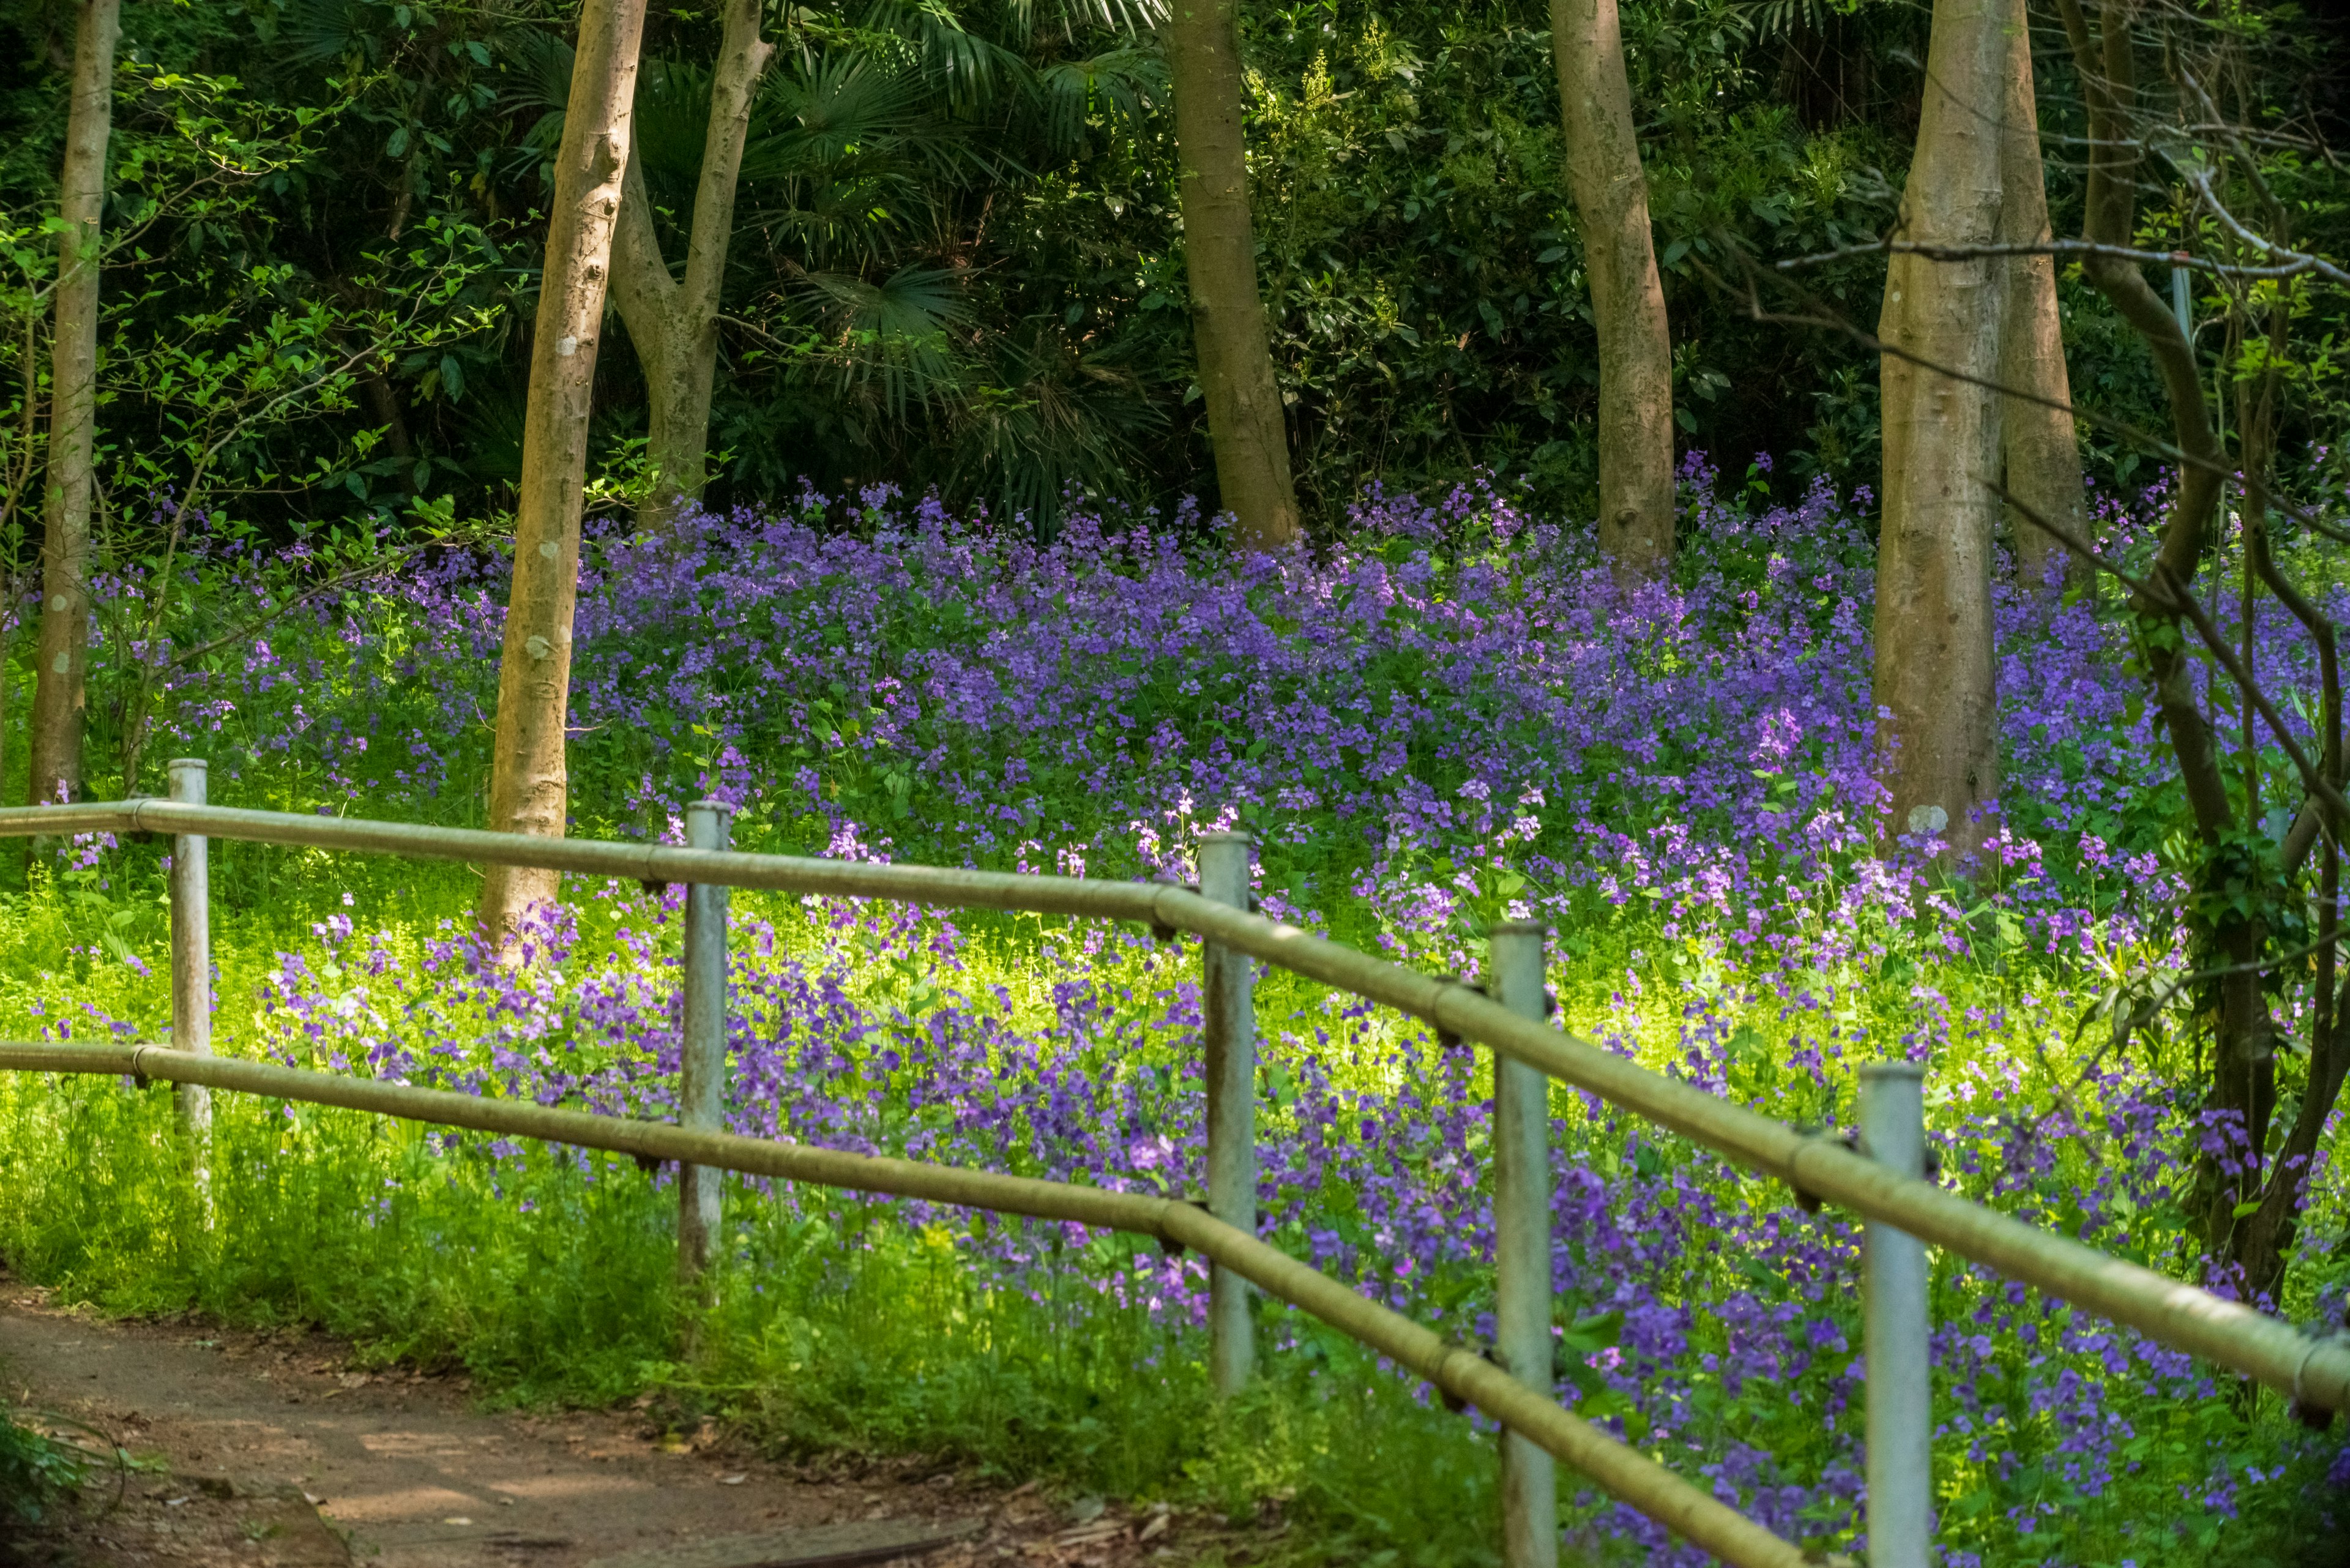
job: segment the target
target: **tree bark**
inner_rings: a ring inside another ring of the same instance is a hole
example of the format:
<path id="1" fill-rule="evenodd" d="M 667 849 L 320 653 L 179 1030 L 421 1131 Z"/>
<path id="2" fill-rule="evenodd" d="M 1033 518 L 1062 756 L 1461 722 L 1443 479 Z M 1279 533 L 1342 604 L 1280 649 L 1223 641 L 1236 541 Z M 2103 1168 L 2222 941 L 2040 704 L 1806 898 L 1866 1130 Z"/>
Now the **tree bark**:
<path id="1" fill-rule="evenodd" d="M 1560 90 L 1567 180 L 1581 234 L 1599 350 L 1599 538 L 1616 580 L 1626 587 L 1669 573 L 1674 551 L 1675 496 L 1670 348 L 1665 303 L 1654 252 L 1645 177 L 1636 136 L 1616 0 L 1551 0 L 1554 53 Z"/>
<path id="2" fill-rule="evenodd" d="M 735 205 L 737 182 L 754 99 L 774 49 L 760 35 L 760 0 L 727 0 L 720 55 L 712 77 L 708 130 L 690 230 L 682 284 L 672 278 L 653 226 L 650 193 L 639 167 L 629 170 L 613 258 L 613 297 L 643 368 L 650 408 L 647 455 L 657 475 L 637 514 L 639 529 L 665 528 L 685 504 L 698 501 L 705 485 L 709 421 L 718 347 L 718 317 Z"/>
<path id="3" fill-rule="evenodd" d="M 1890 794 L 1894 834 L 1939 830 L 1951 853 L 1966 853 L 1980 840 L 1975 809 L 1997 794 L 1998 763 L 1990 569 L 1998 501 L 1985 483 L 1996 471 L 2000 410 L 1986 382 L 1998 371 L 2004 265 L 1989 258 L 1944 263 L 1902 253 L 1892 257 L 1878 334 L 1885 341 L 1953 374 L 1942 374 L 1890 351 L 1881 358 L 1883 477 L 1875 618 L 1875 681 L 1881 778 Z M 1991 244 L 2002 210 L 2001 166 L 2011 0 L 1939 0 L 1933 14 L 1919 131 L 1897 225 L 1906 238 L 1959 246 Z"/>
<path id="4" fill-rule="evenodd" d="M 598 337 L 603 317 L 613 236 L 629 155 L 632 101 L 644 12 L 643 0 L 586 0 L 556 170 L 548 244 L 536 322 L 516 514 L 512 585 L 504 631 L 488 825 L 494 830 L 560 837 L 567 828 L 567 786 L 565 750 L 569 672 L 588 428 Z M 484 939 L 503 949 L 529 904 L 553 898 L 559 881 L 552 871 L 487 867 L 477 914 Z"/>
<path id="5" fill-rule="evenodd" d="M 82 0 L 78 15 L 68 123 L 60 188 L 60 276 L 56 294 L 41 608 L 35 695 L 29 726 L 27 800 L 33 805 L 74 798 L 80 789 L 90 618 L 90 528 L 95 498 L 95 425 L 100 282 L 99 243 L 106 188 L 114 59 L 120 34 L 119 0 Z"/>
<path id="6" fill-rule="evenodd" d="M 2015 256 L 2008 262 L 1997 380 L 2002 385 L 2037 397 L 2002 397 L 1999 411 L 2006 487 L 2030 511 L 2083 537 L 2088 530 L 2085 500 L 2057 300 L 2053 255 Z M 2022 0 L 2014 0 L 2010 13 L 1999 241 L 2012 244 L 2047 243 L 2053 236 L 2047 209 L 2028 19 Z M 2012 509 L 2009 520 L 2017 579 L 2025 588 L 2039 592 L 2066 583 L 2093 587 L 2095 574 L 2078 569 L 2075 556 Z"/>
<path id="7" fill-rule="evenodd" d="M 1259 285 L 1245 163 L 1243 69 L 1239 48 L 1238 0 L 1175 0 L 1160 30 L 1171 79 L 1179 155 L 1179 180 L 1195 348 L 1222 504 L 1233 515 L 1233 544 L 1243 550 L 1273 551 L 1294 545 L 1303 536 Z"/>

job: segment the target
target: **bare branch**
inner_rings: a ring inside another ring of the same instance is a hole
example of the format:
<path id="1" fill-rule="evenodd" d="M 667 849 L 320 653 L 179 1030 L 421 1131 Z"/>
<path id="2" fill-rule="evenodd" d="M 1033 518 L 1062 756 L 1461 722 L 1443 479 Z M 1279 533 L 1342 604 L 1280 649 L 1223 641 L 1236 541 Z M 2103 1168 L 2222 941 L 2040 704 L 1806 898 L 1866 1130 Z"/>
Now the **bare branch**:
<path id="1" fill-rule="evenodd" d="M 2292 275 L 2301 272 L 2311 273 L 2338 286 L 2350 286 L 2350 272 L 2321 258 L 2268 241 L 2246 226 L 2227 209 L 2211 189 L 2212 171 L 2192 167 L 2180 169 L 2183 179 L 2194 188 L 2202 205 L 2239 241 L 2264 255 L 2284 258 L 2280 266 L 2294 269 L 2278 275 Z"/>
<path id="2" fill-rule="evenodd" d="M 1738 290 L 1701 259 L 1691 258 L 1701 275 L 1726 293 L 1744 295 L 1751 318 L 1760 324 L 1806 327 L 1839 332 L 1867 352 L 1894 356 L 1950 379 L 1984 388 L 2004 397 L 2061 411 L 2132 444 L 2164 462 L 2238 482 L 2242 476 L 2231 464 L 2195 455 L 2133 423 L 2084 405 L 2052 399 L 2030 389 L 1959 371 L 1881 339 L 1786 277 L 1766 271 L 1731 236 L 1717 230 L 1713 237 L 1748 275 L 1747 287 Z M 2350 532 L 2282 496 L 2272 495 L 2272 504 L 2293 521 L 2334 542 L 2350 545 Z M 1811 313 L 1794 314 L 1765 309 L 1753 280 L 1766 276 L 1794 291 Z M 1871 254 L 1887 248 L 1883 244 L 1857 248 L 1854 254 Z M 1977 254 L 2001 254 L 1995 247 L 1983 247 Z M 2074 251 L 2114 247 L 2094 247 L 2074 243 Z M 2167 253 L 2147 253 L 2167 260 Z M 2032 247 L 2016 246 L 2019 254 Z"/>
<path id="3" fill-rule="evenodd" d="M 2235 654 L 2194 595 L 2158 566 L 2157 576 L 2141 579 L 2066 528 L 2049 520 L 2018 498 L 1999 481 L 1986 478 L 1979 481 L 2025 519 L 2078 556 L 2103 570 L 2150 603 L 2187 618 L 2224 671 L 2253 704 L 2303 780 L 2304 788 L 2334 811 L 2336 836 L 2343 824 L 2350 821 L 2350 801 L 2308 758 L 2269 698 Z"/>
<path id="4" fill-rule="evenodd" d="M 2004 243 L 1969 245 L 1888 239 L 1781 260 L 1773 265 L 1778 271 L 1790 272 L 1853 257 L 1889 254 L 1916 254 L 1936 262 L 1961 262 L 1978 259 L 2045 254 L 2054 256 L 2088 256 L 2175 266 L 2224 277 L 2262 281 L 2314 275 L 2350 286 L 2350 275 L 2316 256 L 2283 252 L 2290 259 L 2276 265 L 2247 267 L 2215 261 L 2181 251 L 2156 251 L 2074 240 Z"/>

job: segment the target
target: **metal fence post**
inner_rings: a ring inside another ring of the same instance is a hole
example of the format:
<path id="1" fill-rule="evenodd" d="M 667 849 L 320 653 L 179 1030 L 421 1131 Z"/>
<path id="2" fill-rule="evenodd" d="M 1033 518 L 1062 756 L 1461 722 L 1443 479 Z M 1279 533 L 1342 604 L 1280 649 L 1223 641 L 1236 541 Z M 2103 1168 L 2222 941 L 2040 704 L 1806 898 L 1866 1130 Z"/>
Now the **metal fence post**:
<path id="1" fill-rule="evenodd" d="M 1924 1244 L 1915 1237 L 1873 1220 L 1865 1225 L 1866 1463 L 1867 1558 L 1872 1568 L 1929 1568 L 1932 1554 L 1931 1434 L 1929 1277 Z M 1909 1177 L 1924 1173 L 1923 1067 L 1898 1062 L 1873 1064 L 1861 1068 L 1860 1129 L 1862 1152 Z"/>
<path id="2" fill-rule="evenodd" d="M 1254 1236 L 1257 1230 L 1257 1168 L 1253 1119 L 1256 1057 L 1252 960 L 1214 942 L 1203 942 L 1201 993 L 1207 1094 L 1208 1209 L 1213 1216 Z M 1210 1276 L 1211 1378 L 1216 1395 L 1228 1397 L 1243 1387 L 1253 1370 L 1253 1334 L 1245 1278 L 1218 1264 Z M 1246 833 L 1221 832 L 1202 835 L 1198 852 L 1201 890 L 1204 898 L 1244 911 L 1251 907 L 1253 838 Z"/>
<path id="3" fill-rule="evenodd" d="M 693 884 L 686 888 L 684 908 L 680 1125 L 694 1130 L 721 1130 L 727 1069 L 727 919 L 731 890 L 725 886 Z M 681 1280 L 692 1281 L 709 1265 L 713 1240 L 720 1233 L 722 1171 L 683 1164 L 680 1168 L 679 1269 Z M 702 799 L 687 807 L 686 841 L 692 848 L 720 850 L 728 847 L 732 808 L 720 802 Z"/>
<path id="4" fill-rule="evenodd" d="M 1548 1077 L 1538 1069 L 1495 1054 L 1493 1108 L 1496 1350 L 1504 1371 L 1550 1398 L 1555 1393 L 1550 1210 L 1553 1189 L 1548 1154 Z M 1502 1435 L 1504 1568 L 1555 1568 L 1559 1546 L 1555 1462 L 1549 1453 L 1524 1437 L 1505 1430 Z M 1546 1015 L 1545 928 L 1536 921 L 1509 921 L 1491 931 L 1486 980 L 1492 998 L 1519 1015 L 1540 1021 Z"/>
<path id="5" fill-rule="evenodd" d="M 169 884 L 172 947 L 172 1045 L 177 1051 L 211 1055 L 208 842 L 203 835 L 176 835 Z M 183 1083 L 174 1085 L 177 1112 L 190 1148 L 194 1195 L 203 1223 L 209 1228 L 213 1215 L 211 1171 L 212 1114 L 208 1090 L 202 1085 Z M 204 759 L 171 759 L 167 767 L 171 799 L 181 804 L 206 805 L 208 768 Z"/>

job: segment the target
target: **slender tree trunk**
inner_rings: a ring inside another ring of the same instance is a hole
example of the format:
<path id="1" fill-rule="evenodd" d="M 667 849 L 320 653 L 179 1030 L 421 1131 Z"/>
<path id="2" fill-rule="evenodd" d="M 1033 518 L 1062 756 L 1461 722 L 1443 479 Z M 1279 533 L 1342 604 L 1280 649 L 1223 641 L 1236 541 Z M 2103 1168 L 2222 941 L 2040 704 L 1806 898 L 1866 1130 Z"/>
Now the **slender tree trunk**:
<path id="1" fill-rule="evenodd" d="M 100 274 L 99 243 L 106 184 L 114 58 L 120 33 L 119 0 L 83 0 L 79 9 L 70 108 L 61 179 L 60 279 L 56 293 L 41 610 L 35 693 L 29 729 L 27 801 L 38 805 L 79 794 L 89 632 L 90 527 L 95 496 L 95 425 Z"/>
<path id="2" fill-rule="evenodd" d="M 1581 233 L 1599 350 L 1599 538 L 1617 582 L 1627 586 L 1668 574 L 1674 551 L 1674 435 L 1671 396 L 1671 354 L 1665 303 L 1654 253 L 1646 183 L 1636 136 L 1616 0 L 1551 0 L 1554 53 L 1560 90 L 1568 182 Z"/>
<path id="3" fill-rule="evenodd" d="M 2212 524 L 2227 460 L 2206 400 L 2194 349 L 2172 312 L 2134 262 L 2108 254 L 2085 257 L 2083 274 L 2133 327 L 2152 354 L 2170 406 L 2174 442 L 2191 461 L 2182 464 L 2157 556 L 2146 576 L 2155 587 L 2189 588 L 2196 576 Z M 2092 243 L 2126 247 L 2134 237 L 2136 180 L 2141 148 L 2130 4 L 2102 4 L 2093 19 L 2078 0 L 2058 0 L 2087 109 L 2088 165 L 2082 236 Z M 2233 875 L 2221 852 L 2239 824 L 2213 734 L 2195 693 L 2190 650 L 2196 639 L 2182 611 L 2152 594 L 2132 594 L 2129 607 L 2150 690 L 2164 721 L 2206 857 L 2198 891 L 2219 892 L 2210 880 Z M 2273 1084 L 2273 1026 L 2257 975 L 2238 972 L 2219 983 L 2210 1108 L 2241 1116 L 2247 1134 L 2264 1120 Z M 2236 1218 L 2237 1185 L 2206 1155 L 2199 1172 L 2207 1246 L 2213 1255 L 2241 1259 L 2246 1236 Z M 2247 965 L 2265 944 L 2259 924 L 2239 919 L 2216 934 L 2199 957 L 2219 964 Z"/>
<path id="4" fill-rule="evenodd" d="M 2088 519 L 2074 424 L 2068 410 L 2070 389 L 2057 301 L 2053 255 L 2015 256 L 2008 262 L 1998 377 L 2001 385 L 2036 396 L 2001 399 L 2001 432 L 2007 488 L 2033 514 L 2085 536 Z M 2002 202 L 1997 237 L 2004 244 L 2044 243 L 2051 239 L 2027 16 L 2022 0 L 2014 0 L 2010 12 L 2006 109 L 2001 165 Z M 2075 557 L 2017 514 L 2009 518 L 2018 581 L 2035 592 L 2063 581 L 2094 587 L 2094 574 L 2074 569 Z"/>
<path id="5" fill-rule="evenodd" d="M 1271 551 L 1292 545 L 1303 536 L 1258 277 L 1245 162 L 1243 76 L 1238 31 L 1238 0 L 1175 0 L 1160 32 L 1172 81 L 1185 251 L 1196 354 L 1222 503 L 1234 517 L 1234 544 L 1244 550 Z"/>
<path id="6" fill-rule="evenodd" d="M 774 50 L 760 36 L 760 0 L 728 0 L 718 61 L 713 75 L 705 150 L 691 219 L 683 281 L 674 281 L 660 249 L 641 169 L 629 170 L 613 256 L 613 296 L 644 371 L 650 408 L 648 457 L 658 472 L 653 488 L 639 509 L 639 528 L 665 528 L 683 505 L 699 499 L 706 482 L 708 427 L 718 348 L 718 318 L 735 204 L 738 174 L 755 92 Z"/>
<path id="7" fill-rule="evenodd" d="M 630 149 L 631 109 L 644 11 L 643 0 L 586 0 L 555 178 L 548 245 L 536 323 L 516 515 L 512 586 L 504 632 L 488 826 L 494 830 L 561 837 L 567 826 L 567 786 L 565 749 L 570 659 L 591 396 L 613 237 Z M 477 915 L 485 939 L 502 946 L 530 903 L 553 898 L 559 879 L 552 871 L 487 867 Z"/>
<path id="8" fill-rule="evenodd" d="M 1998 401 L 1983 384 L 1998 371 L 2004 265 L 1989 258 L 1946 262 L 1898 253 L 1891 262 L 1878 335 L 1887 343 L 1957 374 L 1941 374 L 1890 351 L 1882 358 L 1883 478 L 1875 621 L 1875 694 L 1879 714 L 1880 776 L 1891 794 L 1893 832 L 1939 830 L 1954 851 L 1970 850 L 1980 837 L 1974 809 L 1997 794 L 1998 765 L 1990 569 L 1998 501 L 1985 483 L 1997 470 Z M 1898 227 L 1906 238 L 1959 245 L 1991 244 L 2001 213 L 2002 111 L 2006 97 L 2009 0 L 1939 0 L 1934 8 L 1918 140 L 1901 203 Z"/>

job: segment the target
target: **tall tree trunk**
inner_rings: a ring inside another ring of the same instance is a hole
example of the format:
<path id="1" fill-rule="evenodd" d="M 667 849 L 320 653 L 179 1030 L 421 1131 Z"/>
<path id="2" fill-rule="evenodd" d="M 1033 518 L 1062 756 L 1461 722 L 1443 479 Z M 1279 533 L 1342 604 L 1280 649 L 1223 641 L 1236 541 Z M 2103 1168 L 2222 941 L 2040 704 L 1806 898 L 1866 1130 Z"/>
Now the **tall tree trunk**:
<path id="1" fill-rule="evenodd" d="M 1302 533 L 1257 272 L 1243 140 L 1243 86 L 1238 29 L 1238 0 L 1175 0 L 1160 32 L 1171 78 L 1179 155 L 1180 193 L 1196 354 L 1223 505 L 1234 517 L 1234 544 L 1244 550 L 1272 551 L 1295 544 Z"/>
<path id="2" fill-rule="evenodd" d="M 1881 359 L 1883 475 L 1875 618 L 1875 696 L 1879 717 L 1880 776 L 1891 794 L 1893 832 L 1939 830 L 1953 851 L 1970 850 L 1981 836 L 1974 808 L 1997 794 L 1998 765 L 1990 571 L 1997 499 L 1987 486 L 1998 456 L 1999 418 L 1995 397 L 1984 385 L 1998 370 L 2003 265 L 1993 260 L 1937 261 L 1908 253 L 1892 257 L 1878 336 L 1948 375 L 1888 351 Z M 2012 0 L 1939 0 L 1933 14 L 1920 129 L 1897 226 L 1905 238 L 1959 245 L 1991 244 L 2001 212 L 2001 132 Z"/>
<path id="3" fill-rule="evenodd" d="M 2070 388 L 2056 296 L 2054 257 L 2043 254 L 2009 259 L 1997 380 L 2037 398 L 2004 397 L 1999 408 L 2006 486 L 2033 514 L 2085 535 L 2087 519 L 2082 469 L 2070 403 Z M 1997 238 L 2008 244 L 2046 243 L 2051 239 L 2028 21 L 2023 0 L 2013 0 L 2009 19 L 2007 90 L 2001 165 L 2002 202 Z M 2009 520 L 2018 581 L 2036 592 L 2060 580 L 2094 586 L 2094 574 L 2075 569 L 2075 558 L 2041 528 L 2012 514 Z"/>
<path id="4" fill-rule="evenodd" d="M 1671 354 L 1665 304 L 1654 253 L 1646 184 L 1636 136 L 1616 0 L 1551 0 L 1554 53 L 1560 90 L 1568 182 L 1581 233 L 1599 350 L 1599 538 L 1617 581 L 1627 586 L 1669 573 L 1674 550 L 1674 435 L 1671 397 Z"/>
<path id="5" fill-rule="evenodd" d="M 492 829 L 557 837 L 566 831 L 567 792 L 565 748 L 570 659 L 591 394 L 613 238 L 629 154 L 632 101 L 644 12 L 643 0 L 585 0 L 564 129 L 556 165 L 549 236 L 535 330 L 516 515 L 512 586 L 504 632 L 488 824 Z M 559 879 L 553 871 L 487 867 L 477 914 L 485 939 L 502 946 L 530 903 L 553 898 Z"/>
<path id="6" fill-rule="evenodd" d="M 699 499 L 705 485 L 709 418 L 718 348 L 718 316 L 734 212 L 738 174 L 755 92 L 774 50 L 760 36 L 760 0 L 727 0 L 720 55 L 713 73 L 706 142 L 691 219 L 683 283 L 673 280 L 659 244 L 641 168 L 629 169 L 613 256 L 613 296 L 644 370 L 650 412 L 647 454 L 657 473 L 653 488 L 639 508 L 638 524 L 646 529 L 665 527 L 683 505 Z"/>
<path id="7" fill-rule="evenodd" d="M 106 187 L 114 58 L 120 33 L 119 0 L 82 0 L 78 16 L 70 109 L 61 177 L 60 277 L 56 293 L 41 611 L 35 693 L 29 729 L 28 802 L 41 804 L 79 794 L 90 607 L 90 528 L 95 495 L 95 421 L 100 275 L 99 242 Z"/>

